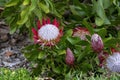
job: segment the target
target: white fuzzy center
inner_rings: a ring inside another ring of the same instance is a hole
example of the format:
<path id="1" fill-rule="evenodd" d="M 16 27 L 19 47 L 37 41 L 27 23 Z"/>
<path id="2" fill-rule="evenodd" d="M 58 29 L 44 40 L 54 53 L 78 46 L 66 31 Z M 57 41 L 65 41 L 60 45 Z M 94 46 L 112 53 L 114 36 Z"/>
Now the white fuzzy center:
<path id="1" fill-rule="evenodd" d="M 106 64 L 109 69 L 114 72 L 120 72 L 120 53 L 114 53 L 113 55 L 109 56 L 107 60 L 107 64 Z"/>
<path id="2" fill-rule="evenodd" d="M 101 39 L 97 34 L 95 34 L 92 36 L 92 40 L 95 42 L 99 41 L 97 40 L 101 40 Z"/>
<path id="3" fill-rule="evenodd" d="M 59 34 L 59 30 L 55 25 L 49 24 L 47 24 L 43 26 L 38 30 L 38 34 L 40 38 L 41 37 L 43 39 L 48 41 L 53 40 L 57 38 Z"/>

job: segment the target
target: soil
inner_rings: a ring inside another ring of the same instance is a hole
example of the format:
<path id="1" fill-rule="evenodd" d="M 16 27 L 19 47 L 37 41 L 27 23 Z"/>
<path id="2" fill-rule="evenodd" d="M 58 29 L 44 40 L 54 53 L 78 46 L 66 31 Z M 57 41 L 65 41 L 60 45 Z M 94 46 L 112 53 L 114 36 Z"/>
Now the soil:
<path id="1" fill-rule="evenodd" d="M 26 68 L 29 69 L 30 67 L 30 61 L 29 63 L 21 52 L 21 48 L 22 49 L 27 45 L 32 44 L 32 40 L 29 39 L 27 34 L 19 34 L 19 31 L 15 32 L 14 34 L 10 34 L 10 30 L 8 24 L 7 26 L 2 18 L 0 21 L 0 67 L 6 67 L 12 69 L 22 68 Z"/>

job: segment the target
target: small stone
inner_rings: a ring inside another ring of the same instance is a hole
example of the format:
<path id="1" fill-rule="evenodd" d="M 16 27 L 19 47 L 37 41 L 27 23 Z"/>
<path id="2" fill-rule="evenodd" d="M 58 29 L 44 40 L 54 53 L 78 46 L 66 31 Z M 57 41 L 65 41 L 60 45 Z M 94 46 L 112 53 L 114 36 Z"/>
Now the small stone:
<path id="1" fill-rule="evenodd" d="M 7 51 L 6 53 L 5 51 L 5 56 L 9 57 L 14 54 L 12 53 L 14 52 L 9 51 Z"/>
<path id="2" fill-rule="evenodd" d="M 9 39 L 7 34 L 4 34 L 0 35 L 0 42 L 5 42 L 9 40 L 7 39 Z"/>
<path id="3" fill-rule="evenodd" d="M 11 38 L 11 44 L 14 45 L 16 44 L 17 40 L 13 38 L 12 40 Z"/>

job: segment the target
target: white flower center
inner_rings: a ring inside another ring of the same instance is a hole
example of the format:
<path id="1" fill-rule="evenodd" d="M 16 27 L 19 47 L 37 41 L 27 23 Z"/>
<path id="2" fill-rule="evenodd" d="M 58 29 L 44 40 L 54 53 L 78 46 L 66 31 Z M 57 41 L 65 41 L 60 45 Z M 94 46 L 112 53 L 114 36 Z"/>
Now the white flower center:
<path id="1" fill-rule="evenodd" d="M 114 72 L 120 72 L 120 53 L 113 53 L 113 55 L 109 56 L 107 59 L 107 64 L 106 64 L 109 69 Z"/>
<path id="2" fill-rule="evenodd" d="M 59 34 L 59 30 L 55 25 L 49 24 L 47 24 L 43 26 L 38 30 L 38 36 L 42 38 L 43 39 L 48 41 L 53 40 L 57 38 Z"/>
<path id="3" fill-rule="evenodd" d="M 95 34 L 94 34 L 94 41 L 96 41 L 97 43 L 99 36 Z"/>

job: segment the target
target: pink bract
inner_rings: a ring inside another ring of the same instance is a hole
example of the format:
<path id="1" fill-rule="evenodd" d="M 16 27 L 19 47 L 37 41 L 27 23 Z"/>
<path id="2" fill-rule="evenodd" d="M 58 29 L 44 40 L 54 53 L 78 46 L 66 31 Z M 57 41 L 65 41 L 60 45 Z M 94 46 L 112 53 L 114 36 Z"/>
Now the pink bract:
<path id="1" fill-rule="evenodd" d="M 81 27 L 76 27 L 73 31 L 73 36 L 76 37 L 80 37 L 81 40 L 86 40 L 86 35 L 90 35 L 90 34 L 87 28 Z"/>
<path id="2" fill-rule="evenodd" d="M 105 62 L 106 58 L 110 55 L 106 52 L 102 52 L 98 54 L 99 64 L 100 67 L 104 67 Z"/>

